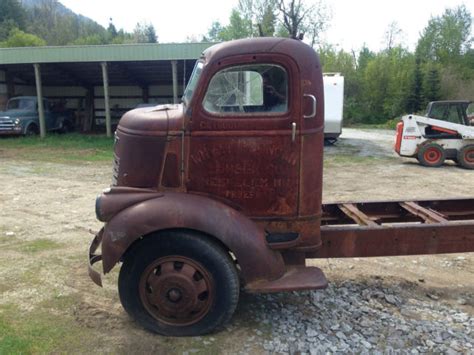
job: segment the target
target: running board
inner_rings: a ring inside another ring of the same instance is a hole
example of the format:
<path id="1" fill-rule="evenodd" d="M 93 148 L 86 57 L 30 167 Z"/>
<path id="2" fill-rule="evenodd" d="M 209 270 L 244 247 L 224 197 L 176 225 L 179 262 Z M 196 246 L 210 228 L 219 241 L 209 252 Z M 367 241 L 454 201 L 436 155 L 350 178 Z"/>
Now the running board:
<path id="1" fill-rule="evenodd" d="M 326 288 L 328 284 L 327 280 L 322 270 L 316 267 L 294 266 L 290 266 L 283 276 L 276 280 L 271 281 L 263 280 L 253 282 L 245 286 L 245 291 L 252 293 L 271 293 L 289 291 L 322 289 Z"/>

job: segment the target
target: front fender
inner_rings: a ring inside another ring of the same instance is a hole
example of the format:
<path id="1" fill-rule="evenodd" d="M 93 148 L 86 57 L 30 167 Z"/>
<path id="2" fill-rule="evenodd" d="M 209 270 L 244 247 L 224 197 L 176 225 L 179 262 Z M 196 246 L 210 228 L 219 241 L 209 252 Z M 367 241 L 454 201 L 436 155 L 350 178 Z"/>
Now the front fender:
<path id="1" fill-rule="evenodd" d="M 242 279 L 247 283 L 259 280 L 274 280 L 282 276 L 286 270 L 281 254 L 268 248 L 265 241 L 265 232 L 247 217 L 226 205 L 206 197 L 190 194 L 171 192 L 166 192 L 153 198 L 136 203 L 124 209 L 111 218 L 105 226 L 102 241 L 102 256 L 104 273 L 108 273 L 120 259 L 134 241 L 153 232 L 170 229 L 188 229 L 198 231 L 213 236 L 222 242 L 236 257 L 240 266 Z"/>

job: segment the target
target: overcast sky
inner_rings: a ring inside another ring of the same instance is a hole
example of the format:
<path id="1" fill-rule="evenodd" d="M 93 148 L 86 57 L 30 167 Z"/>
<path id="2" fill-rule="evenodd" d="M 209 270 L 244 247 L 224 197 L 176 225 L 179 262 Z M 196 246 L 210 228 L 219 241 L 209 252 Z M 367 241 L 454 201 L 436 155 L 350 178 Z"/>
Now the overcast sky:
<path id="1" fill-rule="evenodd" d="M 404 42 L 409 48 L 413 49 L 421 31 L 427 24 L 431 16 L 441 15 L 447 7 L 454 7 L 458 5 L 465 4 L 471 13 L 474 14 L 474 0 L 391 0 L 324 0 L 332 15 L 329 28 L 323 36 L 328 43 L 339 46 L 347 50 L 353 49 L 358 50 L 364 43 L 372 50 L 379 50 L 382 46 L 384 34 L 391 22 L 396 21 L 404 34 Z M 160 42 L 183 42 L 188 37 L 200 38 L 200 35 L 205 34 L 213 21 L 219 21 L 223 24 L 227 24 L 230 13 L 233 7 L 237 6 L 238 0 L 181 0 L 161 1 L 137 0 L 124 2 L 116 0 L 59 0 L 66 6 L 76 12 L 91 18 L 106 27 L 111 17 L 117 29 L 123 28 L 127 31 L 132 31 L 137 22 L 145 21 L 154 25 Z"/>

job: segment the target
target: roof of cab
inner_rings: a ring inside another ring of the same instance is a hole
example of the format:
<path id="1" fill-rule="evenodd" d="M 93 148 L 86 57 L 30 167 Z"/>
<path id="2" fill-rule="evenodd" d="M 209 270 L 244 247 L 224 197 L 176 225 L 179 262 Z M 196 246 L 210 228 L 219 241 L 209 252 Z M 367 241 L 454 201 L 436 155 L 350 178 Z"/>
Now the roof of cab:
<path id="1" fill-rule="evenodd" d="M 309 54 L 315 55 L 314 50 L 309 46 L 300 40 L 288 38 L 268 37 L 261 37 L 257 38 L 243 39 L 225 42 L 214 45 L 204 51 L 203 56 L 207 63 L 218 61 L 224 58 L 235 55 L 266 53 L 276 53 L 285 54 L 293 58 L 298 62 L 303 61 L 305 56 Z"/>

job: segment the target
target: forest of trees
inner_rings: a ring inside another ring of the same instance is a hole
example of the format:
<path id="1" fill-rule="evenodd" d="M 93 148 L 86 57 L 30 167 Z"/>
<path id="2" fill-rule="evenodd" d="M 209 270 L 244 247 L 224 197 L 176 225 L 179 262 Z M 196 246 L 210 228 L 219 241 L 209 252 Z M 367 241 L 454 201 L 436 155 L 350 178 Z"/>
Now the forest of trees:
<path id="1" fill-rule="evenodd" d="M 421 32 L 415 50 L 410 50 L 403 42 L 403 31 L 395 21 L 387 25 L 386 32 L 379 35 L 385 39 L 385 48 L 376 52 L 366 47 L 349 52 L 321 40 L 323 34 L 330 22 L 330 14 L 322 0 L 239 0 L 237 7 L 230 12 L 228 25 L 212 22 L 208 32 L 200 38 L 192 37 L 194 41 L 216 42 L 241 38 L 264 36 L 298 37 L 304 33 L 304 40 L 318 52 L 325 72 L 341 72 L 345 78 L 345 100 L 344 117 L 347 123 L 362 123 L 377 124 L 384 123 L 403 114 L 423 111 L 428 101 L 443 99 L 465 99 L 474 100 L 474 53 L 472 31 L 472 16 L 465 5 L 448 8 L 440 15 L 432 17 Z M 55 0 L 0 0 L 0 47 L 89 44 L 153 43 L 159 40 L 152 24 L 138 23 L 132 34 L 116 29 L 111 20 L 109 26 L 105 28 L 88 18 L 76 14 Z"/>
<path id="2" fill-rule="evenodd" d="M 146 23 L 138 23 L 132 33 L 127 33 L 123 29 L 117 30 L 111 19 L 107 29 L 90 19 L 74 13 L 56 0 L 0 0 L 0 47 L 8 47 L 73 45 L 85 45 L 136 43 L 156 43 L 158 38 L 153 25 Z"/>

